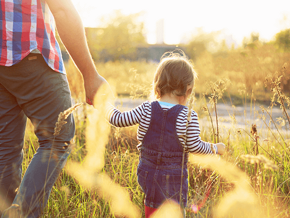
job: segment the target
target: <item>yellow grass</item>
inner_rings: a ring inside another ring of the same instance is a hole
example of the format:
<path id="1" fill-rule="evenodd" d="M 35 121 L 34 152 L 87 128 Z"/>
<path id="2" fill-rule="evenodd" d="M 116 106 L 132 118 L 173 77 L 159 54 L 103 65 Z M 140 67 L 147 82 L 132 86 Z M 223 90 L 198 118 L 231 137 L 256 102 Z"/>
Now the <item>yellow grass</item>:
<path id="1" fill-rule="evenodd" d="M 76 143 L 68 160 L 65 170 L 56 182 L 47 206 L 42 217 L 144 217 L 143 193 L 137 183 L 136 173 L 138 160 L 136 133 L 136 127 L 118 130 L 109 126 L 105 118 L 106 95 L 101 95 L 107 91 L 100 90 L 95 100 L 97 108 L 93 109 L 89 106 L 82 106 L 82 113 L 75 113 L 76 123 Z M 260 150 L 260 156 L 254 156 L 253 149 L 255 143 L 250 135 L 250 129 L 238 130 L 233 116 L 232 128 L 229 130 L 220 125 L 219 134 L 220 141 L 227 145 L 227 154 L 221 159 L 217 157 L 190 156 L 189 173 L 189 204 L 201 202 L 207 189 L 206 185 L 213 174 L 220 176 L 213 186 L 210 196 L 201 210 L 196 214 L 188 212 L 186 217 L 290 217 L 289 193 L 290 189 L 290 168 L 288 151 L 289 143 L 289 134 L 283 134 L 285 144 L 279 134 L 274 137 L 267 133 L 267 141 L 260 140 L 259 146 L 265 150 Z M 257 49 L 242 51 L 238 50 L 232 51 L 222 56 L 216 56 L 206 52 L 196 61 L 195 66 L 200 78 L 196 83 L 196 92 L 202 94 L 213 94 L 209 88 L 211 80 L 214 83 L 221 78 L 226 81 L 227 87 L 226 91 L 222 93 L 220 100 L 224 100 L 229 96 L 234 96 L 243 99 L 247 96 L 269 101 L 272 94 L 270 89 L 265 88 L 264 83 L 265 76 L 279 70 L 290 54 L 280 53 L 270 46 L 257 45 Z M 115 86 L 115 90 L 119 94 L 135 97 L 149 96 L 151 84 L 156 64 L 141 62 L 125 62 L 96 63 L 99 73 Z M 78 102 L 84 102 L 84 94 L 81 79 L 71 62 L 67 66 L 68 77 L 73 97 Z M 153 217 L 182 217 L 182 210 L 174 203 L 169 201 L 160 207 Z M 23 168 L 25 170 L 37 146 L 37 141 L 29 127 L 26 134 L 25 157 Z M 213 142 L 214 138 L 212 128 L 201 125 L 201 136 L 203 140 Z M 196 100 L 194 107 L 201 115 L 208 116 L 208 112 L 203 113 Z M 246 160 L 258 164 L 257 168 Z M 262 162 L 266 168 L 262 167 Z"/>

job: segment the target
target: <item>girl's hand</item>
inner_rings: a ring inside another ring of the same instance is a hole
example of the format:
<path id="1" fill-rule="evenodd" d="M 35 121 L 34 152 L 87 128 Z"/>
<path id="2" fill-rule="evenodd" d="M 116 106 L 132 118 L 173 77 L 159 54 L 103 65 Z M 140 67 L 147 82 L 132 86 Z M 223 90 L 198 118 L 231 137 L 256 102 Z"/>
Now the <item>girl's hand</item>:
<path id="1" fill-rule="evenodd" d="M 222 143 L 216 143 L 217 148 L 218 150 L 218 154 L 223 155 L 225 152 L 225 145 Z"/>

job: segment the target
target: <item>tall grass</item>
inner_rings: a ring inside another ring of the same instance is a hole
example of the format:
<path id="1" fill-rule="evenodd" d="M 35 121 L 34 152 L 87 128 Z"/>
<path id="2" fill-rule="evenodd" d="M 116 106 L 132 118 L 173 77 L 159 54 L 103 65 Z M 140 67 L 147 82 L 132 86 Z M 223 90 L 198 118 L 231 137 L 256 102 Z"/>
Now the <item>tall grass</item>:
<path id="1" fill-rule="evenodd" d="M 131 128 L 120 130 L 114 128 L 110 128 L 110 134 L 103 155 L 104 159 L 103 168 L 96 171 L 96 174 L 92 174 L 91 169 L 81 169 L 80 178 L 64 170 L 58 179 L 53 189 L 47 206 L 42 217 L 121 217 L 114 212 L 112 203 L 113 199 L 107 199 L 107 195 L 97 189 L 103 188 L 95 181 L 100 180 L 105 180 L 110 190 L 113 183 L 119 184 L 125 191 L 128 195 L 125 194 L 133 204 L 138 207 L 140 212 L 144 217 L 143 206 L 143 194 L 137 183 L 136 173 L 138 161 L 138 154 L 135 148 L 136 144 L 135 137 L 136 128 Z M 270 155 L 277 159 L 278 170 L 268 169 L 259 166 L 257 174 L 254 165 L 245 161 L 240 156 L 248 154 L 254 155 L 253 150 L 253 141 L 246 133 L 237 131 L 232 134 L 230 146 L 227 147 L 227 155 L 223 158 L 228 164 L 230 163 L 249 177 L 247 190 L 252 194 L 246 195 L 243 190 L 234 191 L 234 186 L 233 181 L 227 181 L 227 176 L 222 177 L 222 179 L 214 183 L 209 199 L 205 203 L 204 207 L 200 210 L 198 214 L 187 212 L 187 217 L 216 217 L 216 212 L 215 205 L 219 204 L 227 195 L 225 194 L 231 191 L 231 195 L 236 195 L 236 207 L 240 205 L 239 196 L 241 195 L 254 200 L 248 201 L 250 208 L 258 204 L 261 209 L 258 213 L 263 213 L 265 217 L 289 217 L 289 171 L 289 159 L 287 159 L 275 139 L 269 136 L 268 141 L 260 141 L 260 146 L 264 147 Z M 195 204 L 203 200 L 212 171 L 205 166 L 201 165 L 196 159 L 197 165 L 189 164 L 189 204 Z M 82 166 L 86 165 L 85 159 L 89 152 L 85 138 L 85 127 L 81 123 L 77 123 L 77 130 L 76 143 L 68 161 L 78 163 Z M 37 146 L 37 141 L 35 137 L 28 132 L 26 136 L 26 158 L 24 162 L 24 171 L 27 166 L 28 161 L 32 156 Z M 68 164 L 67 167 L 76 172 L 79 168 Z M 225 138 L 225 134 L 221 134 L 221 142 Z M 202 132 L 210 132 L 209 129 L 202 129 Z M 212 163 L 212 166 L 218 165 L 219 161 Z M 89 184 L 84 183 L 83 179 L 88 180 Z M 266 156 L 269 156 L 266 152 L 260 151 Z M 97 137 L 102 134 L 96 134 Z M 219 212 L 223 214 L 228 212 Z M 95 162 L 100 161 L 96 159 Z"/>
<path id="2" fill-rule="evenodd" d="M 261 101 L 267 100 L 271 104 L 271 98 L 275 93 L 275 89 L 269 90 L 264 87 L 262 78 L 280 64 L 288 54 L 276 58 L 271 57 L 271 48 L 263 46 L 263 50 L 250 50 L 243 54 L 238 50 L 224 57 L 215 57 L 210 54 L 204 54 L 196 63 L 199 79 L 196 83 L 196 92 L 207 97 L 211 97 L 214 109 L 208 108 L 203 99 L 196 101 L 194 107 L 201 117 L 212 119 L 210 115 L 215 110 L 216 129 L 213 124 L 209 126 L 200 121 L 201 138 L 206 141 L 215 142 L 219 140 L 227 145 L 227 152 L 221 159 L 192 156 L 188 167 L 189 171 L 189 206 L 203 201 L 208 187 L 209 181 L 213 181 L 210 196 L 197 214 L 187 207 L 187 217 L 290 217 L 290 196 L 289 131 L 281 131 L 282 120 L 287 121 L 287 103 L 281 108 L 281 119 L 277 121 L 270 119 L 270 124 L 264 119 L 265 115 L 257 110 L 251 103 L 251 110 L 267 124 L 267 128 L 263 131 L 258 125 L 251 135 L 251 125 L 245 125 L 244 128 L 237 127 L 234 114 L 229 114 L 233 122 L 229 129 L 223 126 L 216 108 L 218 101 L 229 99 L 234 107 L 234 96 L 245 97 L 247 92 L 254 93 L 258 99 L 262 91 L 268 93 L 261 97 Z M 65 169 L 57 179 L 42 217 L 144 217 L 144 195 L 137 183 L 136 171 L 139 157 L 136 147 L 136 127 L 121 129 L 110 127 L 104 119 L 104 107 L 100 102 L 97 110 L 85 105 L 74 113 L 76 124 L 76 130 L 75 143 Z M 97 64 L 99 72 L 118 87 L 116 89 L 119 94 L 135 97 L 141 97 L 149 95 L 155 64 L 121 62 Z M 79 77 L 71 62 L 67 68 L 70 85 L 74 98 L 76 102 L 84 102 L 83 88 L 80 82 Z M 24 173 L 37 147 L 37 139 L 33 133 L 31 124 L 29 122 L 25 138 L 25 158 L 23 164 Z M 182 217 L 181 212 L 174 202 L 167 202 L 153 217 Z M 213 84 L 217 84 L 219 76 L 227 79 L 231 82 L 226 90 L 217 92 L 217 88 Z M 238 91 L 239 87 L 245 87 L 245 91 L 242 96 Z M 213 89 L 209 89 L 205 84 L 211 81 Z M 283 97 L 285 90 L 276 88 Z M 258 76 L 254 72 L 261 72 L 255 68 L 264 69 Z M 213 180 L 213 175 L 219 175 L 219 179 Z M 96 101 L 103 102 L 104 98 Z M 277 98 L 272 101 L 278 103 Z M 276 127 L 271 127 L 274 122 Z M 201 110 L 206 107 L 206 111 Z M 267 116 L 271 116 L 270 111 Z"/>

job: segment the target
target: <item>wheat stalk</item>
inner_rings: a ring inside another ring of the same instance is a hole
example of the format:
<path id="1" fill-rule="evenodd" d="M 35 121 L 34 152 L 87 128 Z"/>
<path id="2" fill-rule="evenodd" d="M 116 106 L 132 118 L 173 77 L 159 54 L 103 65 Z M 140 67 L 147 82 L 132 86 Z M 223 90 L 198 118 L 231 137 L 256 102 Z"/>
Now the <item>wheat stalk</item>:
<path id="1" fill-rule="evenodd" d="M 58 119 L 55 125 L 54 134 L 52 135 L 56 136 L 59 135 L 61 130 L 62 126 L 66 124 L 67 122 L 65 121 L 71 113 L 75 110 L 80 106 L 84 104 L 83 103 L 79 103 L 69 108 L 63 112 L 60 112 L 59 117 L 58 115 Z"/>
<path id="2" fill-rule="evenodd" d="M 257 164 L 262 163 L 264 164 L 264 168 L 269 169 L 275 170 L 279 169 L 277 165 L 275 165 L 272 161 L 268 159 L 264 156 L 260 154 L 258 155 L 241 155 L 241 159 L 245 160 L 245 161 L 250 163 L 253 164 Z"/>
<path id="3" fill-rule="evenodd" d="M 183 152 L 182 161 L 181 178 L 180 195 L 180 203 L 183 208 L 182 199 L 182 186 L 183 176 L 184 164 L 185 154 L 186 150 L 185 152 L 185 148 L 187 141 L 186 139 L 185 142 L 183 146 Z M 192 92 L 189 99 L 188 104 L 188 115 L 186 125 L 186 131 L 187 133 L 187 128 L 189 123 L 191 120 L 191 115 L 192 105 L 194 98 L 194 93 L 192 90 Z M 185 136 L 187 136 L 186 134 L 185 132 Z"/>

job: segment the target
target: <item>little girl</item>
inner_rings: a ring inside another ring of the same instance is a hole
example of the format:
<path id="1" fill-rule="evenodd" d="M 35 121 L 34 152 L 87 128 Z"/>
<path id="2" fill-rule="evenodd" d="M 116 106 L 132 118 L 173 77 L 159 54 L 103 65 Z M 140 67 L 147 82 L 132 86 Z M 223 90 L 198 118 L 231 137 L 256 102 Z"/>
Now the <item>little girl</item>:
<path id="1" fill-rule="evenodd" d="M 200 140 L 200 132 L 197 114 L 195 111 L 191 110 L 191 119 L 187 125 L 187 117 L 189 112 L 185 104 L 192 91 L 196 74 L 190 62 L 184 56 L 177 53 L 167 53 L 165 58 L 162 59 L 156 71 L 153 82 L 153 94 L 157 101 L 151 102 L 147 101 L 134 109 L 123 113 L 113 107 L 109 112 L 109 122 L 116 127 L 125 127 L 139 124 L 137 138 L 141 142 L 137 147 L 140 152 L 140 157 L 137 172 L 138 182 L 145 194 L 145 218 L 149 217 L 165 200 L 170 199 L 178 202 L 181 206 L 186 207 L 187 203 L 188 183 L 188 172 L 187 168 L 188 152 L 203 154 L 212 154 L 211 144 Z M 219 143 L 212 146 L 218 154 L 224 154 L 224 144 Z M 184 159 L 183 156 L 183 147 L 186 152 Z M 182 158 L 184 161 L 183 173 L 182 170 Z M 182 186 L 182 193 L 179 192 Z"/>

